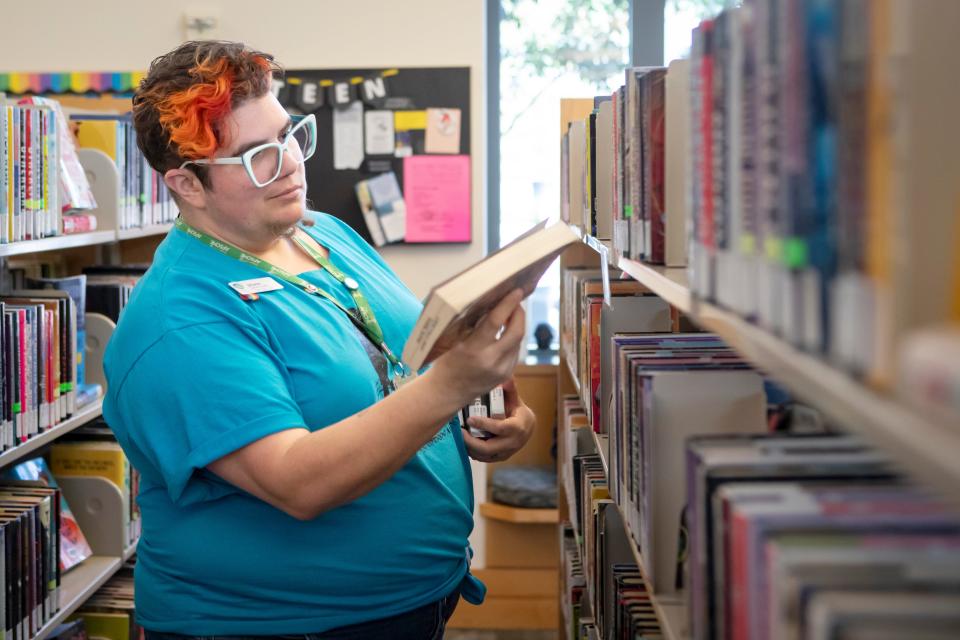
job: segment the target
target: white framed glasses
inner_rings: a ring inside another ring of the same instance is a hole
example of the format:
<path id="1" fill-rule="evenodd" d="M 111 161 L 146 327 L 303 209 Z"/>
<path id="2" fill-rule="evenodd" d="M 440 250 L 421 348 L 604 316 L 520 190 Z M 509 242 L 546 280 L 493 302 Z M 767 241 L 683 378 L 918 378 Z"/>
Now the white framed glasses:
<path id="1" fill-rule="evenodd" d="M 304 116 L 291 116 L 294 125 L 281 141 L 262 144 L 248 150 L 239 156 L 222 158 L 187 160 L 178 167 L 182 169 L 191 164 L 200 165 L 232 165 L 239 164 L 243 166 L 250 179 L 256 187 L 263 188 L 277 179 L 281 172 L 285 150 L 289 152 L 293 159 L 302 164 L 314 154 L 317 140 L 315 115 L 311 114 Z"/>

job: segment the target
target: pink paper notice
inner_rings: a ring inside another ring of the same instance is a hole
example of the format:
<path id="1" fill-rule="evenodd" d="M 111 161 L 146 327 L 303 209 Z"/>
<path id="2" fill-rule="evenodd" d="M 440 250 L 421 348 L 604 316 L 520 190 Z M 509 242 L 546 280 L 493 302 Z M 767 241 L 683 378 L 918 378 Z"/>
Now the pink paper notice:
<path id="1" fill-rule="evenodd" d="M 404 197 L 406 204 L 406 242 L 469 242 L 471 238 L 471 190 L 470 157 L 466 155 L 446 156 L 427 156 L 419 155 L 404 158 Z"/>

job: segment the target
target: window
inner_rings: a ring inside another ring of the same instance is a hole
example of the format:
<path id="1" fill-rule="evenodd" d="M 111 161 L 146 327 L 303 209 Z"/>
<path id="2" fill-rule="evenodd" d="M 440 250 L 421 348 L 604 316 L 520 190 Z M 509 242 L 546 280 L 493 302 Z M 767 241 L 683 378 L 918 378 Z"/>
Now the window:
<path id="1" fill-rule="evenodd" d="M 704 19 L 711 17 L 719 13 L 725 6 L 735 4 L 729 0 L 667 0 L 665 8 L 664 33 L 664 60 L 669 61 L 676 59 L 688 57 L 690 52 L 692 30 Z"/>
<path id="2" fill-rule="evenodd" d="M 494 132 L 499 119 L 499 154 L 492 151 L 490 178 L 500 190 L 491 194 L 491 203 L 499 203 L 499 218 L 494 205 L 490 231 L 491 251 L 509 242 L 539 221 L 559 218 L 559 100 L 564 97 L 588 97 L 611 93 L 621 85 L 630 58 L 631 16 L 630 0 L 503 0 L 491 50 L 500 55 L 490 57 L 489 64 L 496 65 L 499 76 L 499 100 L 489 122 Z M 552 327 L 555 348 L 559 326 L 559 267 L 554 265 L 529 300 L 527 317 L 530 346 L 535 349 L 533 333 L 537 325 L 545 322 Z"/>

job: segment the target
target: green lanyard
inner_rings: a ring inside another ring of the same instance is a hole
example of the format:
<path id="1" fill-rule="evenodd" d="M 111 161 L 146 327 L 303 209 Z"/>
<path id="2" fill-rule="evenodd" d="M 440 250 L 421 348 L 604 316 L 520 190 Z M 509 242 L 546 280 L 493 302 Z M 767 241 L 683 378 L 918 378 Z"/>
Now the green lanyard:
<path id="1" fill-rule="evenodd" d="M 355 310 L 348 309 L 328 293 L 300 277 L 225 242 L 213 238 L 188 224 L 178 217 L 175 222 L 176 227 L 208 246 L 243 263 L 249 264 L 300 288 L 309 294 L 325 298 L 346 314 L 357 328 L 382 352 L 403 378 L 409 373 L 406 367 L 394 354 L 386 344 L 382 330 L 369 303 L 359 289 L 359 284 L 352 278 L 346 275 L 337 268 L 323 255 L 299 236 L 293 238 L 296 243 L 327 272 L 347 289 L 357 306 Z"/>

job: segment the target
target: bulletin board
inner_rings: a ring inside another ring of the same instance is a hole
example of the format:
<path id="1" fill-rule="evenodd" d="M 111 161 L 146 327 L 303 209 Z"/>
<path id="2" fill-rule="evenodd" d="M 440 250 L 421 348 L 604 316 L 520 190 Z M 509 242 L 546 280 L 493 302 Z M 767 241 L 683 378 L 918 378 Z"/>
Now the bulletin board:
<path id="1" fill-rule="evenodd" d="M 401 242 L 405 244 L 438 243 L 470 243 L 472 230 L 470 168 L 470 69 L 466 67 L 437 68 L 353 69 L 287 69 L 283 81 L 275 81 L 274 94 L 291 113 L 312 113 L 316 116 L 318 141 L 316 153 L 305 165 L 308 201 L 313 209 L 329 213 L 345 221 L 369 241 L 373 240 L 356 195 L 356 183 L 393 171 L 406 202 L 407 234 Z M 357 111 L 363 110 L 363 147 L 359 163 L 355 141 Z M 384 120 L 389 117 L 383 112 L 393 112 L 393 143 L 388 150 Z M 381 126 L 379 138 L 367 141 L 367 118 Z M 446 124 L 443 142 L 437 132 L 439 118 Z M 343 134 L 345 121 L 351 125 L 347 134 Z M 459 116 L 459 132 L 455 131 L 455 119 Z"/>

